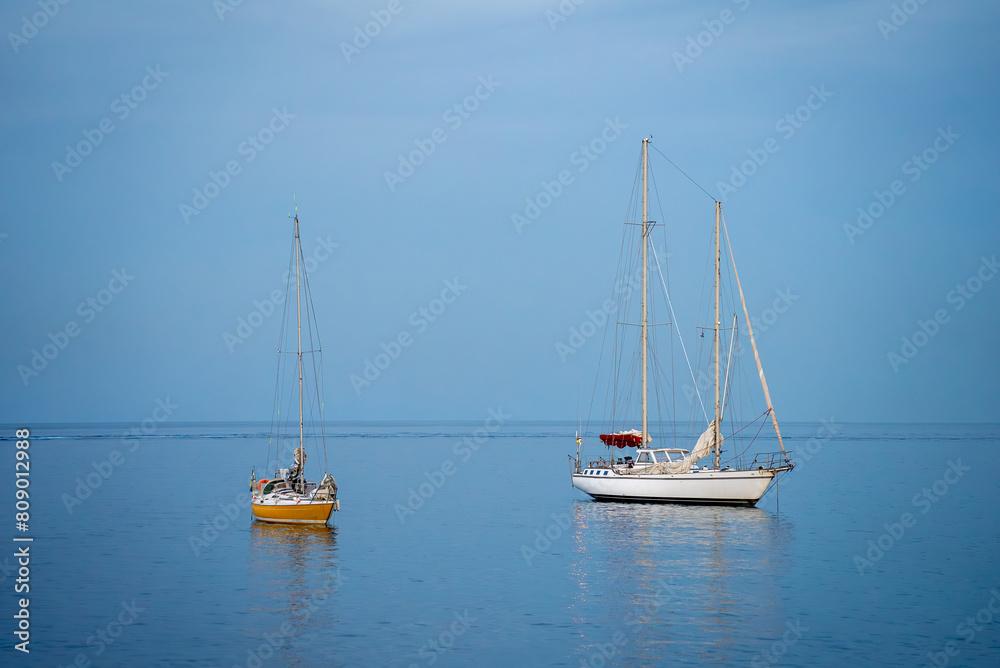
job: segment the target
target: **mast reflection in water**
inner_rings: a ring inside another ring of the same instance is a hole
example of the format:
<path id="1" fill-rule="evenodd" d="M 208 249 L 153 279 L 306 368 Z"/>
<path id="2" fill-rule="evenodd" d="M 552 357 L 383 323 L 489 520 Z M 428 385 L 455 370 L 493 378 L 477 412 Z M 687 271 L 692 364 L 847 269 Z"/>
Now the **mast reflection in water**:
<path id="1" fill-rule="evenodd" d="M 790 565 L 789 545 L 795 529 L 788 518 L 757 508 L 644 504 L 605 504 L 582 501 L 573 506 L 571 533 L 576 556 L 570 569 L 579 587 L 568 612 L 582 631 L 574 661 L 589 665 L 595 657 L 632 663 L 657 663 L 672 657 L 700 663 L 721 660 L 744 642 L 748 634 L 763 637 L 780 636 L 789 615 L 781 604 L 783 577 Z"/>
<path id="2" fill-rule="evenodd" d="M 295 655 L 295 639 L 301 636 L 311 636 L 340 623 L 337 606 L 337 595 L 346 578 L 340 570 L 337 558 L 336 527 L 274 524 L 253 522 L 251 526 L 247 580 L 250 591 L 251 609 L 254 613 L 272 614 L 277 622 L 275 632 L 279 646 L 276 652 L 287 665 L 309 665 L 309 657 Z M 286 631 L 280 627 L 287 622 Z"/>

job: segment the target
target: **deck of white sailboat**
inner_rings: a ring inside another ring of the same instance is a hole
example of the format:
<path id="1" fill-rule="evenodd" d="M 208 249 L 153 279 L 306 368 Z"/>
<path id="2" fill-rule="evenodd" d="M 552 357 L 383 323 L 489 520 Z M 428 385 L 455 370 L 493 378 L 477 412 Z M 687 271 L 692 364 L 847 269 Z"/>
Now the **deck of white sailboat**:
<path id="1" fill-rule="evenodd" d="M 761 462 L 756 458 L 751 466 L 693 467 L 688 471 L 671 473 L 645 472 L 648 468 L 667 462 L 679 462 L 691 452 L 678 448 L 638 449 L 636 463 L 632 464 L 625 459 L 614 461 L 594 461 L 572 474 L 572 485 L 599 501 L 617 501 L 754 506 L 779 473 L 792 468 L 790 462 L 776 463 L 768 454 Z"/>
<path id="2" fill-rule="evenodd" d="M 697 468 L 687 472 L 671 473 L 648 473 L 618 465 L 613 466 L 586 468 L 579 473 L 574 473 L 574 477 L 623 477 L 631 479 L 636 479 L 704 477 L 748 477 L 747 474 L 752 474 L 754 478 L 763 475 L 773 476 L 773 471 L 761 469 L 740 470 L 728 466 L 718 470 L 710 468 Z"/>
<path id="3" fill-rule="evenodd" d="M 607 461 L 603 460 L 593 461 L 579 471 L 574 473 L 574 477 L 627 476 L 631 478 L 667 478 L 697 476 L 708 477 L 722 476 L 731 477 L 735 474 L 752 473 L 756 477 L 762 473 L 770 475 L 795 467 L 789 460 L 781 461 L 776 457 L 777 453 L 765 453 L 760 461 L 755 458 L 749 466 L 737 466 L 727 465 L 717 469 L 710 467 L 699 467 L 697 463 L 692 463 L 689 471 L 672 473 L 645 473 L 647 469 L 666 462 L 678 463 L 690 455 L 690 450 L 675 448 L 660 448 L 658 449 L 639 449 L 633 462 L 631 457 L 620 458 L 616 461 Z"/>
<path id="4" fill-rule="evenodd" d="M 572 485 L 599 501 L 623 501 L 690 504 L 755 505 L 775 478 L 775 471 L 764 469 L 742 470 L 726 467 L 722 469 L 704 468 L 681 473 L 644 473 L 615 465 L 603 467 L 587 467 L 572 475 Z"/>

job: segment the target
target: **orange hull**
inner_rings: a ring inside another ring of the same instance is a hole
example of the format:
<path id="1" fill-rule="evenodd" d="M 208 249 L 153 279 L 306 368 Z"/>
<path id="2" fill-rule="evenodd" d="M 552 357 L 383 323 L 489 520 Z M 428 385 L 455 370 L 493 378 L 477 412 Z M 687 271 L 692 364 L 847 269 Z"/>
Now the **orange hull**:
<path id="1" fill-rule="evenodd" d="M 334 502 L 314 503 L 284 504 L 277 505 L 269 504 L 268 505 L 252 503 L 252 511 L 254 518 L 260 521 L 276 523 L 326 524 L 329 519 L 334 507 Z"/>

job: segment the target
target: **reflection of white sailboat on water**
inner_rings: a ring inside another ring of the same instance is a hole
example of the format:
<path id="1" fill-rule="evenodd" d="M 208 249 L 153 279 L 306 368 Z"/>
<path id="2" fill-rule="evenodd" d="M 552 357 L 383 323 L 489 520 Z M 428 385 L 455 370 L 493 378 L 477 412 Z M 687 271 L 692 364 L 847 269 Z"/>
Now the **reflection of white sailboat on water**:
<path id="1" fill-rule="evenodd" d="M 721 204 L 715 201 L 714 303 L 713 333 L 714 393 L 714 416 L 707 428 L 697 439 L 693 447 L 650 447 L 653 439 L 649 429 L 648 386 L 649 356 L 653 356 L 654 367 L 659 368 L 659 360 L 649 342 L 649 330 L 657 325 L 648 323 L 648 253 L 650 233 L 657 224 L 648 218 L 648 138 L 642 142 L 641 222 L 626 224 L 626 236 L 630 226 L 640 226 L 642 287 L 640 323 L 628 323 L 623 304 L 617 323 L 619 327 L 640 327 L 639 360 L 627 360 L 624 339 L 615 327 L 616 366 L 611 379 L 611 424 L 625 422 L 632 393 L 627 375 L 638 366 L 641 371 L 641 428 L 614 431 L 614 427 L 599 437 L 608 448 L 636 448 L 634 457 L 583 462 L 579 453 L 581 438 L 577 438 L 578 450 L 572 473 L 572 484 L 595 499 L 605 501 L 665 502 L 701 504 L 755 505 L 778 475 L 795 467 L 784 447 L 758 354 L 734 260 L 733 270 L 767 410 L 755 420 L 738 425 L 731 420 L 733 434 L 740 433 L 753 423 L 769 414 L 781 451 L 760 454 L 747 466 L 740 455 L 724 468 L 720 461 L 723 442 L 722 431 L 734 379 L 733 346 L 738 330 L 735 312 L 723 385 L 719 385 L 722 366 L 720 346 L 723 330 L 720 312 L 720 286 L 722 271 Z M 660 276 L 671 319 L 673 311 L 661 272 Z M 714 453 L 712 465 L 699 466 L 698 461 Z M 623 261 L 627 252 L 623 244 Z M 615 324 L 609 317 L 609 328 Z"/>
<path id="2" fill-rule="evenodd" d="M 590 662 L 610 635 L 608 629 L 621 629 L 628 638 L 615 655 L 615 665 L 713 665 L 748 647 L 751 638 L 780 637 L 790 616 L 784 599 L 773 594 L 787 586 L 787 576 L 793 560 L 790 551 L 795 529 L 786 516 L 751 507 L 590 503 L 577 502 L 570 512 L 572 524 L 568 531 L 573 544 L 569 573 L 577 587 L 567 611 L 584 635 L 573 664 L 599 665 Z M 706 633 L 711 640 L 691 643 L 692 633 Z"/>
<path id="3" fill-rule="evenodd" d="M 289 394 L 298 399 L 297 445 L 291 453 L 293 459 L 291 467 L 277 469 L 273 479 L 262 478 L 259 482 L 251 474 L 252 514 L 256 520 L 273 523 L 296 524 L 327 524 L 334 510 L 339 510 L 338 488 L 333 476 L 327 472 L 321 379 L 322 367 L 321 347 L 316 326 L 315 308 L 312 303 L 299 234 L 299 223 L 297 212 L 294 218 L 293 253 L 294 257 L 296 325 L 297 394 L 292 380 Z M 324 463 L 324 474 L 319 483 L 306 481 L 305 393 L 311 390 L 313 395 L 309 410 L 318 410 L 318 425 Z M 281 363 L 291 352 L 278 348 L 279 365 L 275 399 L 275 418 L 272 432 L 279 460 L 284 450 L 280 447 L 285 436 L 281 419 L 281 403 L 284 399 L 282 371 L 288 368 Z M 311 387 L 304 384 L 303 355 L 308 355 L 312 364 Z M 309 349 L 303 351 L 302 313 L 304 291 Z M 284 326 L 288 319 L 284 317 L 282 321 L 281 347 L 285 345 Z M 292 300 L 285 298 L 286 316 Z M 286 439 L 284 451 L 291 449 Z"/>

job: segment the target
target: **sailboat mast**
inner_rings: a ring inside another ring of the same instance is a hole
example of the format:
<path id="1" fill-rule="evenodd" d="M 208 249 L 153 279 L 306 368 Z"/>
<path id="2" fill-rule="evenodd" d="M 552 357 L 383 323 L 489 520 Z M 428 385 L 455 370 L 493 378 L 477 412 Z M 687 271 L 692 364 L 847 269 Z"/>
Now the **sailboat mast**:
<path id="1" fill-rule="evenodd" d="M 642 199 L 642 284 L 641 307 L 641 340 L 642 386 L 642 437 L 641 447 L 645 447 L 648 437 L 647 381 L 647 240 L 647 184 L 648 162 L 648 139 L 643 139 L 643 176 Z"/>
<path id="2" fill-rule="evenodd" d="M 304 429 L 303 406 L 303 375 L 302 352 L 301 321 L 300 269 L 299 262 L 300 250 L 299 222 L 296 213 L 294 221 L 296 272 L 296 297 L 297 319 L 297 348 L 298 364 L 299 386 L 299 407 L 300 455 L 304 455 Z"/>
<path id="3" fill-rule="evenodd" d="M 715 391 L 714 450 L 714 467 L 717 471 L 720 467 L 720 361 L 719 357 L 720 343 L 720 329 L 719 300 L 721 271 L 720 216 L 721 203 L 716 200 L 715 221 L 715 307 L 714 339 L 715 359 Z"/>

